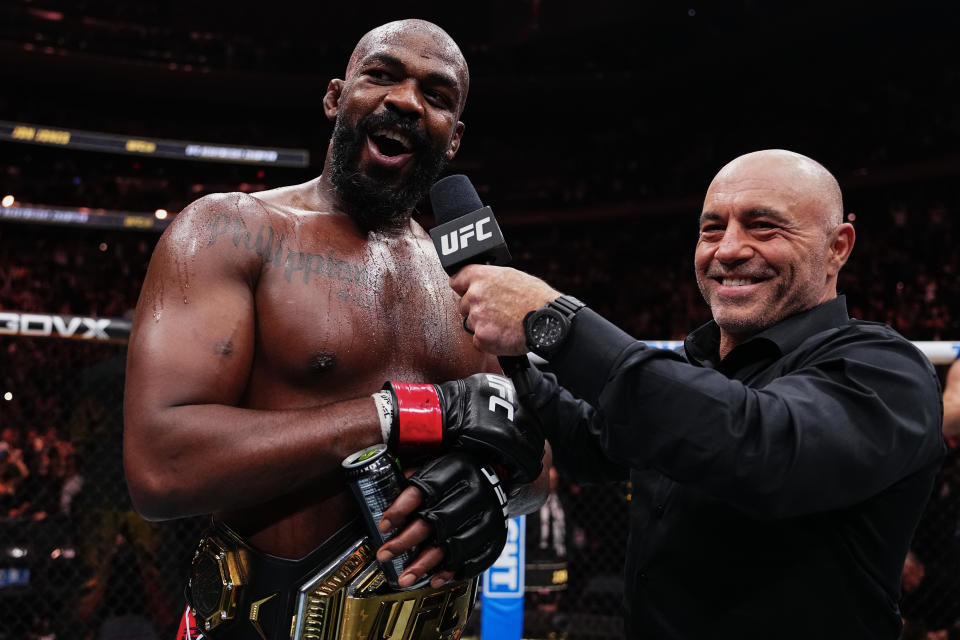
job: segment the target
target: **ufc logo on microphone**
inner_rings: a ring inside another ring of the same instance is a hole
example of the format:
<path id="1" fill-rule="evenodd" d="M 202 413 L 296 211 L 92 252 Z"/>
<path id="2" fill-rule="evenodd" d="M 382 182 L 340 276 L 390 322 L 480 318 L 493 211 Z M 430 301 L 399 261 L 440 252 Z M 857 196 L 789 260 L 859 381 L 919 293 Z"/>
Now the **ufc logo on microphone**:
<path id="1" fill-rule="evenodd" d="M 508 420 L 513 421 L 514 417 L 514 388 L 511 382 L 504 377 L 487 374 L 486 377 L 488 382 L 498 395 L 492 395 L 489 400 L 489 410 L 495 413 L 497 407 L 503 407 L 506 411 Z"/>
<path id="2" fill-rule="evenodd" d="M 472 224 L 468 224 L 455 231 L 451 231 L 441 237 L 441 249 L 442 255 L 448 255 L 462 249 L 468 246 L 470 238 L 475 238 L 477 242 L 491 238 L 493 234 L 483 229 L 484 226 L 491 221 L 491 217 L 487 216 Z"/>

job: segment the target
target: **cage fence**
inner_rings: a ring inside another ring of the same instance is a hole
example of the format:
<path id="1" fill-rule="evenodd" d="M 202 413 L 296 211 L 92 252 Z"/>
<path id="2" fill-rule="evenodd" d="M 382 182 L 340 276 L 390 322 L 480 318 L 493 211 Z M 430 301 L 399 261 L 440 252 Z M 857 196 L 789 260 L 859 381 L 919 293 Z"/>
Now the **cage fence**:
<path id="1" fill-rule="evenodd" d="M 184 604 L 183 590 L 190 558 L 206 521 L 203 517 L 148 523 L 133 510 L 124 481 L 122 455 L 123 393 L 126 346 L 88 341 L 5 335 L 1 341 L 3 389 L 17 389 L 0 403 L 0 425 L 4 440 L 0 451 L 0 639 L 103 640 L 130 638 L 173 639 Z M 622 639 L 621 597 L 630 485 L 576 486 L 558 477 L 550 501 L 527 519 L 524 638 Z M 950 628 L 960 615 L 960 457 L 954 449 L 945 462 L 905 566 L 902 608 L 906 623 L 904 637 L 925 637 L 926 631 Z M 479 615 L 474 615 L 467 634 L 479 634 Z"/>

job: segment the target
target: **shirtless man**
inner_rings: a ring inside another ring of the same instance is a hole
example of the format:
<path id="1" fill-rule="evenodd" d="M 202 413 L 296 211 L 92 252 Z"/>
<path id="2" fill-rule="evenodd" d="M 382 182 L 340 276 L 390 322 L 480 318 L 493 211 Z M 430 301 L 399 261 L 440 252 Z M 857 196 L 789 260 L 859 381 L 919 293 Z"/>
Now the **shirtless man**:
<path id="1" fill-rule="evenodd" d="M 388 430 L 372 397 L 386 381 L 439 382 L 499 369 L 495 361 L 477 351 L 461 325 L 457 302 L 428 235 L 411 217 L 412 209 L 458 150 L 465 127 L 460 121 L 470 77 L 459 47 L 439 27 L 420 20 L 385 24 L 363 36 L 351 56 L 343 79 L 330 80 L 323 102 L 325 115 L 336 123 L 321 176 L 306 183 L 249 195 L 240 193 L 209 195 L 185 208 L 156 246 L 138 304 L 130 341 L 125 406 L 125 465 L 130 493 L 139 512 L 151 520 L 214 513 L 213 532 L 199 546 L 188 591 L 200 630 L 216 638 L 297 638 L 335 628 L 363 634 L 393 625 L 394 638 L 453 638 L 464 625 L 476 582 L 457 580 L 484 567 L 462 562 L 474 552 L 488 566 L 500 549 L 476 549 L 505 525 L 492 481 L 480 472 L 484 449 L 450 451 L 446 430 L 421 487 L 433 488 L 434 520 L 414 519 L 379 553 L 382 560 L 434 535 L 399 581 L 406 588 L 436 569 L 429 586 L 401 592 L 368 579 L 371 549 L 344 555 L 358 539 L 357 508 L 345 485 L 341 463 L 349 454 L 385 440 Z M 533 510 L 546 494 L 546 473 L 509 505 L 512 514 Z M 392 524 L 417 509 L 425 492 L 407 489 L 402 507 L 390 510 Z M 451 477 L 465 479 L 466 494 L 443 498 Z M 523 440 L 524 429 L 500 422 L 492 430 Z M 485 529 L 463 521 L 483 512 Z M 481 385 L 473 376 L 467 383 L 467 396 Z M 334 563 L 337 571 L 318 578 L 318 571 Z M 453 427 L 483 431 L 486 426 L 464 423 Z M 335 600 L 352 588 L 356 599 Z M 533 440 L 538 471 L 542 451 Z M 511 473 L 510 460 L 497 460 Z"/>

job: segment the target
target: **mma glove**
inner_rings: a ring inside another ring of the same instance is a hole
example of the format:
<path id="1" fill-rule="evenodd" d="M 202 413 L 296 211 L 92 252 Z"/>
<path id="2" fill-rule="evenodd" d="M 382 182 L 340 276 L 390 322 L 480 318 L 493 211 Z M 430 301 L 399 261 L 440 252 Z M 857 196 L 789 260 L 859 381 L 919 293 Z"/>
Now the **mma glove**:
<path id="1" fill-rule="evenodd" d="M 437 384 L 419 384 L 387 381 L 381 393 L 373 395 L 379 407 L 385 443 L 398 455 L 428 454 L 440 450 L 467 450 L 481 459 L 501 466 L 511 483 L 529 484 L 541 474 L 544 448 L 544 437 L 535 417 L 521 406 L 512 382 L 507 377 L 491 374 L 477 374 L 468 378 Z"/>
<path id="2" fill-rule="evenodd" d="M 475 458 L 465 452 L 452 452 L 429 461 L 408 479 L 409 483 L 419 488 L 424 494 L 421 506 L 415 513 L 432 525 L 433 535 L 431 542 L 445 551 L 444 568 L 454 572 L 456 579 L 464 579 L 479 575 L 496 561 L 507 539 L 507 497 L 494 470 L 488 466 L 481 465 Z"/>

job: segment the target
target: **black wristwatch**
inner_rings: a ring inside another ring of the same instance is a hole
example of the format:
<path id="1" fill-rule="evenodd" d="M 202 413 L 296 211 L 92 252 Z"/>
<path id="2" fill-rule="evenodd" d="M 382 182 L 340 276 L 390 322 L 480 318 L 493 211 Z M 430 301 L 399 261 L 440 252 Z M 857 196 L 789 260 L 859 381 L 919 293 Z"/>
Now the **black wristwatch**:
<path id="1" fill-rule="evenodd" d="M 574 315 L 587 305 L 572 296 L 564 295 L 554 300 L 549 302 L 542 308 L 529 312 L 523 320 L 526 342 L 528 349 L 535 354 L 547 359 L 556 354 L 569 332 Z"/>

